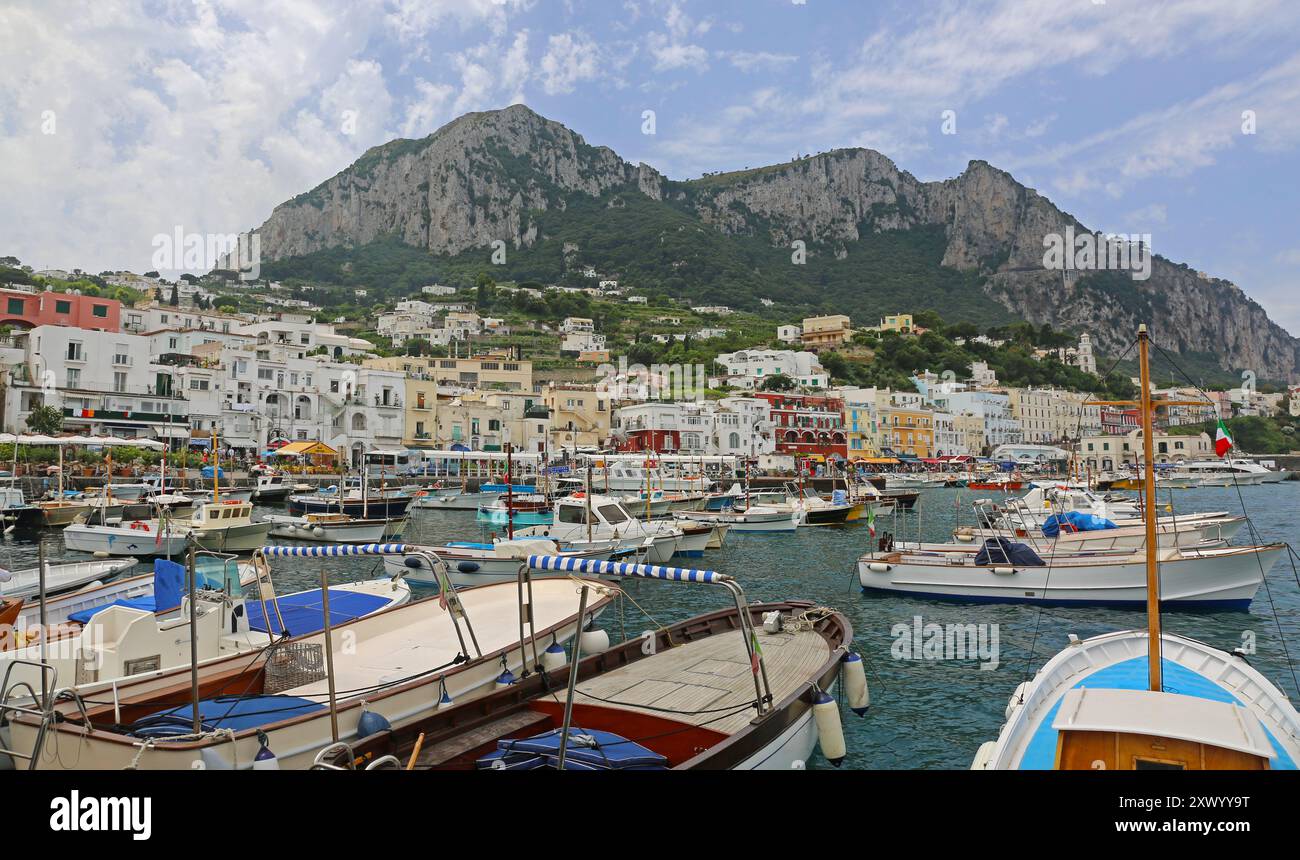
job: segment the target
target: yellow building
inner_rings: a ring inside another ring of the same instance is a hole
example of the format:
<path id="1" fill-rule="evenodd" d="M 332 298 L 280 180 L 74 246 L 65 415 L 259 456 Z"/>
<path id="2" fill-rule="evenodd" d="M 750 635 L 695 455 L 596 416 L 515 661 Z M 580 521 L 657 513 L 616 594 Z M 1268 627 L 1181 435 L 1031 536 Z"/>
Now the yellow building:
<path id="1" fill-rule="evenodd" d="M 835 348 L 847 342 L 852 336 L 851 322 L 848 316 L 840 314 L 807 318 L 803 319 L 801 340 L 804 347 L 815 350 L 823 348 Z"/>
<path id="2" fill-rule="evenodd" d="M 860 458 L 873 458 L 879 456 L 880 442 L 880 428 L 874 406 L 863 403 L 856 404 L 845 403 L 845 421 L 844 426 L 847 438 L 847 456 L 850 461 Z"/>
<path id="3" fill-rule="evenodd" d="M 476 391 L 446 399 L 438 406 L 437 441 L 439 448 L 448 449 L 457 444 L 465 445 L 476 451 L 502 451 L 508 442 L 515 450 L 541 452 L 548 443 L 550 423 L 541 395 L 526 393 Z"/>
<path id="4" fill-rule="evenodd" d="M 933 414 L 929 411 L 888 406 L 881 410 L 880 444 L 882 448 L 889 448 L 897 455 L 907 454 L 922 458 L 932 456 L 934 444 Z"/>
<path id="5" fill-rule="evenodd" d="M 442 385 L 514 391 L 532 391 L 532 362 L 517 358 L 505 351 L 466 358 L 448 358 L 401 356 L 367 359 L 363 365 L 390 370 L 400 370 L 408 373 L 424 373 L 434 382 Z"/>
<path id="6" fill-rule="evenodd" d="M 881 332 L 888 331 L 892 331 L 901 334 L 910 334 L 915 331 L 915 327 L 912 314 L 897 314 L 883 317 L 879 326 L 873 327 L 872 330 Z"/>
<path id="7" fill-rule="evenodd" d="M 607 394 L 596 390 L 594 386 L 560 385 L 552 383 L 545 390 L 545 405 L 549 408 L 551 424 L 550 432 L 552 449 L 603 446 L 610 435 L 611 417 L 611 405 Z"/>

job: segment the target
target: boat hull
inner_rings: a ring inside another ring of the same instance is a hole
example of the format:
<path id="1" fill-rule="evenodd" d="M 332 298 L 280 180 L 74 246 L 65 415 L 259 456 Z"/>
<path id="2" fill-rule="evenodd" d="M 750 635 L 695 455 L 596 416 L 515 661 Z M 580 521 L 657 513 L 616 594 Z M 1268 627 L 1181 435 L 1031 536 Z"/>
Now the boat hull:
<path id="1" fill-rule="evenodd" d="M 891 556 L 879 553 L 859 559 L 859 580 L 864 591 L 899 593 L 921 598 L 955 600 L 964 602 L 1035 603 L 1050 605 L 1097 605 L 1136 608 L 1146 606 L 1146 568 L 1144 558 L 1098 560 L 1058 558 L 1051 564 L 1039 567 L 1015 566 L 977 566 L 969 564 L 919 563 L 896 561 Z M 1230 548 L 1187 552 L 1190 557 L 1161 563 L 1161 604 L 1181 608 L 1212 609 L 1247 609 L 1267 572 L 1284 551 L 1282 545 L 1259 548 Z"/>
<path id="2" fill-rule="evenodd" d="M 97 526 L 74 524 L 67 527 L 63 532 L 65 547 L 70 550 L 89 553 L 104 553 L 114 556 L 179 556 L 184 554 L 188 545 L 188 530 L 181 530 L 159 536 L 155 530 L 133 529 L 128 526 Z"/>
<path id="3" fill-rule="evenodd" d="M 222 529 L 196 529 L 191 534 L 196 545 L 202 549 L 218 552 L 249 552 L 265 545 L 273 525 L 267 521 L 234 526 Z"/>

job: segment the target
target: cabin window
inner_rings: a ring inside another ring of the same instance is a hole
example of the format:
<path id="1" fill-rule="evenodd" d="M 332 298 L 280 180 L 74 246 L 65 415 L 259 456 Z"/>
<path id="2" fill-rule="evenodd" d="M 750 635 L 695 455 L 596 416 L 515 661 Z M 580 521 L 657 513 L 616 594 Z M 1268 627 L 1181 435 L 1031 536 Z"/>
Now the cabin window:
<path id="1" fill-rule="evenodd" d="M 1186 762 L 1179 762 L 1135 757 L 1134 762 L 1134 770 L 1172 770 L 1179 771 L 1187 769 Z"/>
<path id="2" fill-rule="evenodd" d="M 574 505 L 561 505 L 559 512 L 559 519 L 561 523 L 581 524 L 585 524 L 585 507 Z"/>
<path id="3" fill-rule="evenodd" d="M 612 524 L 622 523 L 628 519 L 619 506 L 615 505 L 605 505 L 598 510 L 603 519 Z"/>

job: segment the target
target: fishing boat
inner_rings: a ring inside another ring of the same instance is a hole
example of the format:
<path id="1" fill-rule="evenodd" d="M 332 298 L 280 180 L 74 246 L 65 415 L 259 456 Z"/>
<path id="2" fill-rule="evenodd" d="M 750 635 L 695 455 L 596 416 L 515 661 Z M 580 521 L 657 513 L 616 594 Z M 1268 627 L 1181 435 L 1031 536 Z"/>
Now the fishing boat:
<path id="1" fill-rule="evenodd" d="M 427 510 L 460 510 L 477 511 L 480 507 L 492 503 L 499 497 L 508 493 L 526 494 L 534 492 L 536 488 L 530 485 L 512 484 L 482 484 L 478 491 L 471 491 L 459 486 L 436 486 L 419 490 L 414 497 L 410 507 Z"/>
<path id="2" fill-rule="evenodd" d="M 332 543 L 377 543 L 388 539 L 390 522 L 382 519 L 361 519 L 342 514 L 308 514 L 304 516 L 269 515 L 263 520 L 271 524 L 270 535 L 274 537 Z"/>
<path id="3" fill-rule="evenodd" d="M 118 576 L 135 566 L 138 562 L 133 558 L 88 561 L 59 564 L 45 564 L 45 592 L 50 596 L 81 588 L 91 584 Z M 30 598 L 38 595 L 40 590 L 40 568 L 31 568 L 14 571 L 0 571 L 0 596 L 11 598 Z"/>
<path id="4" fill-rule="evenodd" d="M 8 706 L 9 746 L 32 768 L 120 769 L 129 765 L 139 769 L 239 768 L 308 766 L 316 752 L 331 741 L 348 742 L 386 723 L 397 728 L 435 712 L 441 701 L 465 701 L 486 694 L 502 675 L 540 666 L 539 654 L 551 642 L 565 643 L 607 606 L 611 598 L 601 593 L 581 608 L 572 578 L 530 582 L 526 617 L 521 611 L 517 583 L 492 584 L 457 590 L 445 583 L 440 597 L 411 602 L 335 625 L 327 619 L 320 631 L 281 640 L 253 654 L 243 653 L 204 662 L 197 670 L 197 686 L 192 686 L 189 666 L 149 673 L 129 682 L 92 682 L 75 687 L 76 696 L 19 712 Z M 407 554 L 405 544 L 370 546 L 271 546 L 262 548 L 253 559 Z"/>
<path id="5" fill-rule="evenodd" d="M 385 571 L 391 575 L 403 575 L 411 582 L 432 585 L 439 584 L 438 573 L 429 566 L 428 559 L 430 553 L 448 566 L 446 573 L 453 585 L 460 587 L 516 579 L 521 565 L 531 555 L 544 554 L 567 558 L 611 559 L 633 552 L 621 548 L 617 542 L 610 541 L 576 549 L 565 549 L 554 541 L 539 539 L 499 540 L 493 543 L 453 542 L 427 547 L 411 547 L 414 551 L 404 556 L 384 556 Z"/>
<path id="6" fill-rule="evenodd" d="M 255 501 L 262 503 L 281 501 L 288 495 L 292 487 L 287 483 L 284 475 L 276 472 L 264 471 L 256 475 L 252 494 Z"/>
<path id="7" fill-rule="evenodd" d="M 186 523 L 192 540 L 199 548 L 219 552 L 249 552 L 265 543 L 272 527 L 271 522 L 253 522 L 253 505 L 247 501 L 228 500 L 223 498 L 219 501 L 201 504 Z"/>
<path id="8" fill-rule="evenodd" d="M 0 528 L 6 531 L 14 529 L 26 530 L 42 527 L 45 523 L 45 514 L 42 508 L 28 503 L 21 488 L 17 486 L 12 478 L 7 486 L 0 486 Z"/>
<path id="9" fill-rule="evenodd" d="M 183 483 L 173 477 L 168 477 L 162 474 L 143 477 L 137 482 L 109 483 L 106 488 L 107 493 L 123 501 L 137 501 L 147 496 L 163 494 L 180 494 L 184 491 Z"/>
<path id="10" fill-rule="evenodd" d="M 643 518 L 659 518 L 669 515 L 672 509 L 672 504 L 669 498 L 660 491 L 653 491 L 648 494 L 644 492 L 621 495 L 621 500 L 629 509 L 636 512 Z"/>
<path id="11" fill-rule="evenodd" d="M 1154 518 L 1148 518 L 1145 557 L 1146 629 L 1107 633 L 1084 640 L 1072 635 L 1068 646 L 1013 692 L 999 737 L 980 746 L 971 769 L 1242 770 L 1295 769 L 1300 755 L 1300 717 L 1284 692 L 1248 663 L 1245 656 L 1162 631 L 1161 612 L 1171 578 L 1158 550 Z M 1153 407 L 1149 384 L 1148 334 L 1144 324 L 1138 333 L 1140 411 L 1144 464 L 1153 463 Z M 1143 491 L 1148 511 L 1156 508 L 1155 483 L 1148 470 Z M 1182 405 L 1171 400 L 1161 405 Z"/>
<path id="12" fill-rule="evenodd" d="M 0 678 L 7 672 L 10 685 L 28 681 L 39 687 L 41 662 L 75 686 L 105 682 L 121 683 L 177 668 L 187 671 L 191 664 L 191 634 L 199 664 L 268 647 L 280 637 L 309 635 L 323 629 L 324 597 L 319 587 L 287 594 L 244 598 L 237 567 L 220 568 L 215 582 L 198 573 L 195 595 L 196 617 L 191 620 L 187 569 L 176 562 L 155 561 L 154 588 L 149 595 L 98 605 L 71 614 L 62 628 L 53 628 L 46 640 L 0 654 Z M 410 600 L 410 587 L 400 579 L 383 578 L 328 587 L 330 621 L 335 624 L 405 604 Z"/>
<path id="13" fill-rule="evenodd" d="M 858 561 L 859 580 L 864 591 L 903 593 L 916 597 L 981 602 L 1138 607 L 1145 604 L 1145 563 L 1143 554 L 1071 553 L 1041 556 L 1027 545 L 1002 538 L 990 538 L 979 548 L 954 544 L 936 548 L 898 548 L 864 554 Z M 1174 607 L 1204 609 L 1247 609 L 1269 569 L 1285 551 L 1284 544 L 1255 547 L 1234 546 L 1200 549 L 1162 546 L 1160 556 L 1163 600 Z"/>
<path id="14" fill-rule="evenodd" d="M 404 516 L 414 497 L 399 492 L 387 491 L 372 494 L 365 489 L 354 489 L 341 492 L 335 487 L 321 490 L 315 493 L 292 494 L 288 496 L 288 510 L 291 515 L 300 516 L 311 513 L 343 513 L 349 516 L 365 519 L 373 518 L 400 519 Z"/>
<path id="15" fill-rule="evenodd" d="M 40 500 L 36 504 L 44 514 L 44 524 L 49 527 L 55 528 L 69 525 L 79 516 L 89 513 L 91 509 L 91 504 L 84 501 L 73 501 L 65 499 Z"/>
<path id="16" fill-rule="evenodd" d="M 803 768 L 819 745 L 825 758 L 838 766 L 847 754 L 838 706 L 831 694 L 842 676 L 849 707 L 861 716 L 870 704 L 861 657 L 849 651 L 853 630 L 843 614 L 802 601 L 749 604 L 735 579 L 712 571 L 541 557 L 528 558 L 530 569 L 721 586 L 729 591 L 736 606 L 689 619 L 609 648 L 605 634 L 579 639 L 569 663 L 562 647 L 548 648 L 546 670 L 467 705 L 448 706 L 419 721 L 348 744 L 323 749 L 315 759 L 319 769 L 350 769 L 355 761 L 394 761 L 415 770 L 615 770 L 620 769 L 733 770 Z"/>
<path id="17" fill-rule="evenodd" d="M 477 521 L 493 525 L 538 525 L 550 523 L 553 517 L 550 500 L 544 495 L 539 494 L 517 495 L 512 494 L 498 498 L 492 502 L 479 508 L 476 517 Z"/>
<path id="18" fill-rule="evenodd" d="M 972 478 L 967 479 L 966 488 L 973 490 L 1003 492 L 1009 492 L 1018 491 L 1024 488 L 1025 482 L 1015 477 L 1009 475 L 1003 476 Z"/>
<path id="19" fill-rule="evenodd" d="M 65 528 L 63 533 L 64 545 L 69 550 L 113 556 L 181 556 L 188 546 L 190 529 L 174 518 L 166 515 L 144 519 L 123 520 L 115 524 L 104 522 L 93 513 L 85 522 L 75 522 Z"/>
<path id="20" fill-rule="evenodd" d="M 682 553 L 696 555 L 702 554 L 710 539 L 712 528 L 693 529 L 689 535 L 672 521 L 640 521 L 615 497 L 586 493 L 580 493 L 554 500 L 554 520 L 551 524 L 528 527 L 514 530 L 514 537 L 536 537 L 554 539 L 566 546 L 575 546 L 584 541 L 618 541 L 621 547 L 645 552 L 648 563 L 666 564 L 674 554 Z"/>

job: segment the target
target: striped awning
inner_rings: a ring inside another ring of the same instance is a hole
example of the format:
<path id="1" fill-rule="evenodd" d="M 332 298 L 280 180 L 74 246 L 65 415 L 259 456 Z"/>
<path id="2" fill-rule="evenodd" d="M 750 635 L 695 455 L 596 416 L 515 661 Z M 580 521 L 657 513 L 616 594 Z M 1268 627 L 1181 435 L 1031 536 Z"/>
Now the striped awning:
<path id="1" fill-rule="evenodd" d="M 526 564 L 535 570 L 559 570 L 583 573 L 600 574 L 715 584 L 731 580 L 729 576 L 715 571 L 606 561 L 580 558 L 539 555 L 529 555 Z"/>
<path id="2" fill-rule="evenodd" d="M 381 555 L 404 554 L 419 548 L 403 544 L 360 544 L 356 545 L 296 546 L 277 545 L 261 547 L 261 551 L 264 556 L 325 557 L 359 555 Z"/>

